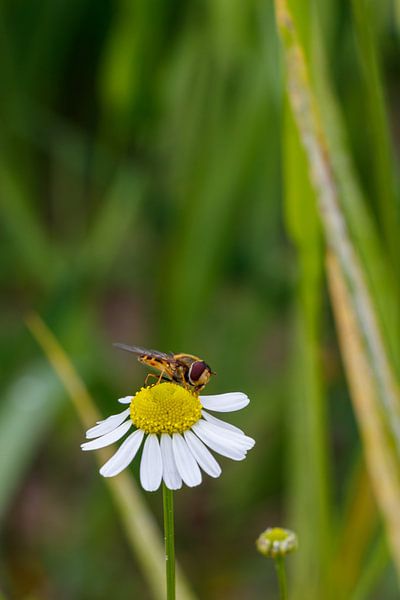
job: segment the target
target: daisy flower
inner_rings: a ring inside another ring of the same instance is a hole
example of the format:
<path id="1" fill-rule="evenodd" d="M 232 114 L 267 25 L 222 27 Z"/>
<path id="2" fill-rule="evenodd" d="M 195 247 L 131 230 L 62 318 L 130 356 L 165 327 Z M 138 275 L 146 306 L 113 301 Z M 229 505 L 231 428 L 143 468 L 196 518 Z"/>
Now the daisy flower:
<path id="1" fill-rule="evenodd" d="M 208 411 L 219 412 L 230 412 L 242 409 L 250 402 L 246 394 L 237 392 L 206 396 L 199 396 L 174 383 L 162 383 L 149 387 L 144 387 L 133 396 L 118 399 L 120 403 L 129 405 L 126 409 L 99 422 L 85 433 L 89 441 L 80 445 L 83 451 L 99 449 L 119 441 L 134 427 L 134 432 L 129 434 L 116 452 L 100 469 L 100 474 L 107 478 L 117 475 L 131 463 L 143 444 L 143 448 L 140 466 L 140 479 L 143 488 L 148 491 L 156 491 L 163 480 L 169 490 L 181 489 L 183 483 L 190 487 L 198 486 L 202 480 L 202 471 L 215 478 L 221 475 L 221 467 L 209 449 L 223 456 L 239 461 L 244 459 L 248 450 L 254 446 L 255 441 L 238 428 L 211 415 Z"/>

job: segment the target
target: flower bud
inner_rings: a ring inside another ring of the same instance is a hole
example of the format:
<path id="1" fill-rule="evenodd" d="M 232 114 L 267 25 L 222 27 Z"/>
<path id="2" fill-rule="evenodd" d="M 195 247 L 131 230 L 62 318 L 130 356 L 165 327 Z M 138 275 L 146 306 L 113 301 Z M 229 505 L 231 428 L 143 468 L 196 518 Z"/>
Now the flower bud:
<path id="1" fill-rule="evenodd" d="M 283 557 L 287 554 L 296 550 L 298 546 L 298 542 L 296 534 L 289 530 L 281 528 L 268 528 L 262 533 L 261 533 L 256 542 L 256 546 L 259 552 L 265 556 L 270 558 Z"/>

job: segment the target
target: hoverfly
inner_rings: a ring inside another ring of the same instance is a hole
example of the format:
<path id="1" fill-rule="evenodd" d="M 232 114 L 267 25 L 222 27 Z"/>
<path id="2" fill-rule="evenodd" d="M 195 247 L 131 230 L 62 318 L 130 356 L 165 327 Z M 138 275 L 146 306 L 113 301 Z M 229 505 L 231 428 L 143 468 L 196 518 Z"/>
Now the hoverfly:
<path id="1" fill-rule="evenodd" d="M 208 364 L 200 358 L 193 355 L 182 353 L 177 354 L 171 353 L 166 353 L 137 346 L 130 346 L 120 343 L 115 343 L 114 346 L 126 351 L 136 354 L 139 362 L 160 371 L 159 381 L 162 379 L 168 379 L 187 388 L 191 388 L 197 393 L 203 389 L 208 382 L 212 374 L 214 374 Z"/>

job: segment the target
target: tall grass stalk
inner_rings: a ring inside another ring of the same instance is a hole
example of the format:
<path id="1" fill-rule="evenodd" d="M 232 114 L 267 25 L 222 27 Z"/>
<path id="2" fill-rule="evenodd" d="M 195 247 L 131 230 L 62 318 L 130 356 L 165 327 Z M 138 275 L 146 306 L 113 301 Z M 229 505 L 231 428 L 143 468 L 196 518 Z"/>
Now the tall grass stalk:
<path id="1" fill-rule="evenodd" d="M 284 157 L 285 213 L 287 230 L 297 250 L 299 280 L 296 290 L 296 301 L 294 323 L 294 342 L 287 417 L 289 429 L 289 470 L 290 482 L 288 504 L 291 523 L 302 541 L 302 550 L 293 557 L 292 574 L 294 583 L 293 594 L 300 599 L 306 595 L 310 598 L 319 598 L 326 587 L 325 580 L 329 559 L 331 523 L 330 465 L 327 440 L 327 425 L 326 400 L 320 358 L 322 307 L 323 266 L 321 248 L 321 229 L 316 208 L 316 198 L 308 176 L 306 157 L 288 104 L 285 111 Z M 320 558 L 317 569 L 315 565 L 315 552 Z"/>
<path id="2" fill-rule="evenodd" d="M 335 545 L 335 551 L 331 564 L 331 580 L 336 600 L 349 598 L 360 577 L 364 574 L 366 557 L 372 541 L 377 532 L 379 521 L 376 503 L 372 488 L 369 474 L 366 468 L 365 461 L 357 457 L 355 466 L 353 467 L 347 492 L 343 517 L 337 528 L 338 533 Z"/>
<path id="3" fill-rule="evenodd" d="M 366 351 L 366 359 L 373 376 L 373 388 L 377 390 L 376 396 L 383 411 L 386 426 L 391 429 L 398 455 L 390 456 L 387 437 L 377 437 L 375 441 L 386 446 L 380 449 L 391 466 L 386 465 L 392 475 L 392 467 L 400 457 L 400 402 L 397 384 L 382 337 L 375 311 L 367 286 L 362 266 L 349 235 L 346 222 L 339 203 L 339 190 L 321 123 L 318 107 L 311 86 L 303 49 L 301 45 L 294 21 L 286 0 L 275 0 L 277 22 L 283 45 L 287 76 L 287 86 L 293 112 L 307 156 L 310 173 L 317 195 L 319 212 L 327 243 L 335 258 L 346 288 L 357 325 L 357 330 Z M 400 573 L 400 543 L 396 538 L 397 522 L 391 502 L 396 495 L 396 480 L 393 481 L 393 488 L 387 479 L 391 494 L 377 494 L 377 499 L 385 519 L 391 542 L 392 551 Z M 369 468 L 373 471 L 373 466 L 368 462 Z"/>
<path id="4" fill-rule="evenodd" d="M 313 43 L 315 50 L 313 54 L 313 64 L 315 89 L 323 125 L 327 152 L 340 196 L 341 206 L 351 238 L 361 261 L 369 290 L 382 328 L 386 349 L 398 375 L 400 374 L 400 360 L 398 328 L 393 316 L 399 313 L 400 288 L 391 264 L 387 257 L 386 250 L 375 221 L 369 209 L 369 204 L 359 179 L 356 162 L 351 152 L 350 134 L 346 129 L 344 117 L 338 99 L 335 94 L 329 67 L 330 63 L 325 49 L 324 34 L 317 22 L 313 30 Z"/>
<path id="5" fill-rule="evenodd" d="M 392 449 L 385 422 L 377 400 L 377 392 L 371 373 L 369 362 L 355 316 L 350 295 L 336 257 L 330 253 L 327 260 L 327 267 L 332 300 L 338 331 L 341 350 L 345 365 L 355 412 L 359 425 L 370 475 L 375 495 L 385 521 L 386 531 L 396 566 L 400 578 L 400 538 L 398 534 L 400 530 L 400 486 L 399 465 L 395 454 Z"/>
<path id="6" fill-rule="evenodd" d="M 368 600 L 371 596 L 371 592 L 377 584 L 384 570 L 387 566 L 390 560 L 390 556 L 385 536 L 381 534 L 372 549 L 368 558 L 364 563 L 362 572 L 355 588 L 351 596 L 351 600 Z"/>

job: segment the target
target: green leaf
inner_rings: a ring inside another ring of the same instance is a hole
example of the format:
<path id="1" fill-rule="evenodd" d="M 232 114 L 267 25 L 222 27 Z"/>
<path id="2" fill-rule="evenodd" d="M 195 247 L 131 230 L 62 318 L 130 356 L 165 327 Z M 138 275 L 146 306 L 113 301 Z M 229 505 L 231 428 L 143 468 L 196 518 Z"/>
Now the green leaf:
<path id="1" fill-rule="evenodd" d="M 28 365 L 4 392 L 0 413 L 0 519 L 4 517 L 15 494 L 35 458 L 38 447 L 63 403 L 64 398 L 57 379 L 42 360 L 36 363 Z"/>

